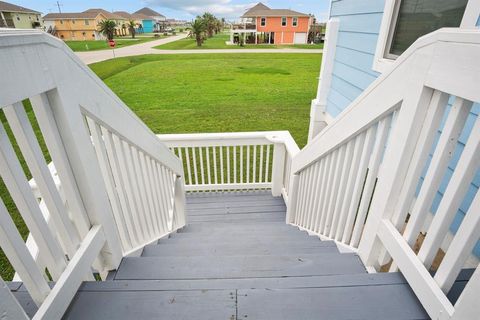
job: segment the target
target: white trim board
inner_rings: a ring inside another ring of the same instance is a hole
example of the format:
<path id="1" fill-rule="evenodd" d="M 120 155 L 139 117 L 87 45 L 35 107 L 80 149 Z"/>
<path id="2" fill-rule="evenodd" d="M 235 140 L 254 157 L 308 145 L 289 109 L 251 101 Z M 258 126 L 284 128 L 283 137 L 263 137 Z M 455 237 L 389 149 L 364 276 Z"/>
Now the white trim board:
<path id="1" fill-rule="evenodd" d="M 394 24 L 396 18 L 395 14 L 397 10 L 397 3 L 402 0 L 385 0 L 384 12 L 383 15 L 376 48 L 372 69 L 375 71 L 382 73 L 388 70 L 396 59 L 386 58 L 386 52 L 390 38 L 391 30 L 395 23 Z M 478 19 L 480 15 L 480 0 L 469 0 L 461 24 L 460 28 L 475 28 Z"/>

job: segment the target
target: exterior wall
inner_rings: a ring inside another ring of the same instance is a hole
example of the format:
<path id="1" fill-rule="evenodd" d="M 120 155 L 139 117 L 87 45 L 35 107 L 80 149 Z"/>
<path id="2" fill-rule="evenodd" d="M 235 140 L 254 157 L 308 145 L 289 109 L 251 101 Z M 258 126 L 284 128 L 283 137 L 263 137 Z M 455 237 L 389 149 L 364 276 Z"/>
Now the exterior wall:
<path id="1" fill-rule="evenodd" d="M 349 105 L 364 90 L 376 79 L 379 74 L 372 70 L 373 61 L 384 8 L 384 0 L 367 0 L 363 1 L 353 0 L 333 0 L 331 6 L 331 18 L 335 18 L 339 20 L 339 30 L 336 49 L 336 54 L 333 69 L 332 81 L 330 91 L 327 100 L 326 112 L 331 117 L 335 117 Z"/>
<path id="2" fill-rule="evenodd" d="M 295 28 L 293 25 L 293 17 L 287 17 L 287 26 L 281 26 L 282 17 L 266 17 L 266 24 L 263 28 L 261 25 L 261 17 L 257 17 L 256 20 L 257 32 L 275 32 L 275 44 L 293 44 L 294 40 L 294 33 L 308 33 L 310 25 L 310 17 L 298 17 L 298 24 Z"/>
<path id="3" fill-rule="evenodd" d="M 142 22 L 144 32 L 147 33 L 152 33 L 154 29 L 153 24 L 153 20 L 143 20 L 143 24 Z"/>
<path id="4" fill-rule="evenodd" d="M 334 118 L 341 112 L 367 88 L 380 74 L 372 69 L 379 31 L 384 10 L 385 0 L 367 0 L 363 1 L 353 0 L 332 0 L 330 17 L 339 19 L 339 29 L 332 75 L 332 80 L 327 99 L 326 113 L 328 118 Z M 446 174 L 431 207 L 431 212 L 435 213 L 440 203 L 447 186 L 464 148 L 466 141 L 472 130 L 475 120 L 480 113 L 480 104 L 475 104 L 470 115 L 460 138 Z M 476 193 L 480 186 L 480 170 L 474 178 L 450 229 L 452 233 L 456 232 Z M 475 256 L 480 257 L 480 241 L 474 250 Z M 454 101 L 451 99 L 450 104 Z"/>
<path id="5" fill-rule="evenodd" d="M 97 40 L 97 33 L 96 31 L 98 23 L 103 19 L 98 18 L 96 19 L 75 19 L 73 20 L 69 19 L 59 20 L 55 20 L 55 27 L 57 31 L 57 36 L 64 40 Z M 82 34 L 85 33 L 85 35 Z"/>
<path id="6" fill-rule="evenodd" d="M 32 23 L 35 22 L 39 22 L 41 26 L 37 28 L 41 28 L 43 27 L 43 23 L 40 14 L 30 13 L 3 12 L 6 19 L 12 19 L 12 20 L 14 24 L 15 28 L 24 29 L 31 29 L 33 28 Z"/>

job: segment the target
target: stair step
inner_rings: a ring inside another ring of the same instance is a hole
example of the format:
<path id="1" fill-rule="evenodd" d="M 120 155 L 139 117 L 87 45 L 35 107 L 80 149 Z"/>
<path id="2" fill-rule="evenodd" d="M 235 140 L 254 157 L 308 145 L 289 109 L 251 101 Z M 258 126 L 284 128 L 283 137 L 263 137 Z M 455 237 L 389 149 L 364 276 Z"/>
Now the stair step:
<path id="1" fill-rule="evenodd" d="M 308 232 L 300 230 L 291 226 L 288 226 L 284 224 L 280 227 L 249 227 L 239 224 L 238 227 L 229 227 L 209 228 L 195 229 L 195 225 L 189 225 L 190 228 L 187 227 L 180 232 L 172 233 L 171 236 L 184 235 L 190 235 L 194 236 L 203 237 L 210 235 L 229 235 L 227 234 L 236 235 L 241 235 L 245 234 L 260 235 L 262 234 L 269 235 L 279 234 L 296 236 L 309 237 Z"/>
<path id="2" fill-rule="evenodd" d="M 306 243 L 317 243 L 322 241 L 317 237 L 311 237 L 301 233 L 277 233 L 273 232 L 264 234 L 260 233 L 245 233 L 239 232 L 230 234 L 226 233 L 197 234 L 193 233 L 182 233 L 172 234 L 170 238 L 161 239 L 157 244 L 168 243 L 174 243 L 181 242 L 190 243 L 194 242 L 199 243 L 209 243 L 212 245 L 219 243 L 241 243 L 246 245 L 252 243 L 266 243 L 283 242 L 294 241 Z"/>
<path id="3" fill-rule="evenodd" d="M 249 223 L 236 224 L 228 223 L 217 222 L 207 223 L 201 223 L 188 225 L 181 230 L 180 233 L 209 233 L 219 231 L 224 231 L 233 232 L 241 230 L 245 231 L 254 232 L 260 231 L 260 232 L 273 230 L 282 231 L 286 231 L 297 232 L 300 230 L 294 226 L 288 225 L 283 221 L 281 222 L 271 222 Z"/>
<path id="4" fill-rule="evenodd" d="M 300 254 L 288 256 L 219 256 L 197 257 L 129 257 L 123 259 L 115 277 L 117 280 L 140 279 L 215 279 L 261 277 L 308 276 L 361 273 L 365 273 L 365 269 L 357 255 L 351 254 L 327 253 L 323 254 Z"/>
<path id="5" fill-rule="evenodd" d="M 189 216 L 204 215 L 232 214 L 251 213 L 281 213 L 285 214 L 286 208 L 284 204 L 282 205 L 253 206 L 230 207 L 224 206 L 226 207 L 208 208 L 191 208 L 187 207 L 187 213 Z"/>
<path id="6" fill-rule="evenodd" d="M 256 200 L 242 201 L 234 201 L 222 202 L 224 201 L 216 202 L 206 202 L 194 203 L 190 202 L 186 205 L 187 210 L 202 209 L 231 208 L 244 207 L 251 207 L 274 206 L 281 206 L 285 207 L 285 204 L 282 198 L 274 198 L 270 197 L 270 198 Z"/>
<path id="7" fill-rule="evenodd" d="M 188 219 L 188 223 L 209 222 L 231 222 L 235 223 L 242 222 L 285 222 L 285 212 L 276 212 L 274 213 L 254 213 L 232 214 L 223 214 L 211 215 L 207 214 L 203 215 L 189 215 Z"/>
<path id="8" fill-rule="evenodd" d="M 339 252 L 334 242 L 321 241 L 306 243 L 302 241 L 291 241 L 267 243 L 259 243 L 251 242 L 245 243 L 241 242 L 231 243 L 221 243 L 213 244 L 193 241 L 176 243 L 166 242 L 160 245 L 146 246 L 142 254 L 143 257 L 154 256 L 236 256 L 259 255 L 284 255 L 330 253 L 339 253 Z"/>

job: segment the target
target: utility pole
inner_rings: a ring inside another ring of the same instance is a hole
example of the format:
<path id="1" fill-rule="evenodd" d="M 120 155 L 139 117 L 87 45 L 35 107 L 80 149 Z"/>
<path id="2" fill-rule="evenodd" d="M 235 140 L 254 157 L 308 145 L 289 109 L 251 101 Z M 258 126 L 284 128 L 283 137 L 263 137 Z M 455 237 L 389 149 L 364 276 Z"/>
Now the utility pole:
<path id="1" fill-rule="evenodd" d="M 58 8 L 59 13 L 63 13 L 61 11 L 61 6 L 63 6 L 62 3 L 61 5 L 59 1 L 56 1 L 56 5 Z"/>

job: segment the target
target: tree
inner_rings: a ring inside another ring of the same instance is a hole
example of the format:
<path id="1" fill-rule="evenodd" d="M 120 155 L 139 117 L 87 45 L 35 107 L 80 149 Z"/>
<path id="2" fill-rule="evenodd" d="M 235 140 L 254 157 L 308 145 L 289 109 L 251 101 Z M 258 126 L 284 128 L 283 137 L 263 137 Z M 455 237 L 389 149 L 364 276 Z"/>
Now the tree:
<path id="1" fill-rule="evenodd" d="M 128 25 L 128 28 L 130 33 L 132 37 L 132 39 L 135 38 L 136 30 L 136 24 L 134 20 L 130 20 L 127 25 Z"/>
<path id="2" fill-rule="evenodd" d="M 191 36 L 195 38 L 198 47 L 200 47 L 202 44 L 204 40 L 204 33 L 206 29 L 205 22 L 202 18 L 198 18 L 191 24 L 190 31 Z"/>
<path id="3" fill-rule="evenodd" d="M 98 24 L 99 30 L 100 32 L 106 36 L 108 40 L 112 40 L 114 36 L 116 26 L 116 22 L 112 20 L 106 19 L 108 20 L 103 20 Z"/>
<path id="4" fill-rule="evenodd" d="M 201 18 L 203 18 L 207 34 L 209 38 L 213 37 L 213 35 L 217 27 L 217 21 L 216 17 L 212 14 L 207 12 L 205 12 Z"/>

